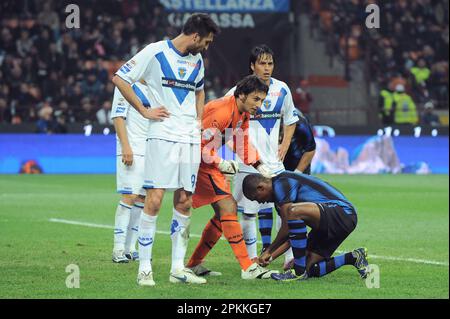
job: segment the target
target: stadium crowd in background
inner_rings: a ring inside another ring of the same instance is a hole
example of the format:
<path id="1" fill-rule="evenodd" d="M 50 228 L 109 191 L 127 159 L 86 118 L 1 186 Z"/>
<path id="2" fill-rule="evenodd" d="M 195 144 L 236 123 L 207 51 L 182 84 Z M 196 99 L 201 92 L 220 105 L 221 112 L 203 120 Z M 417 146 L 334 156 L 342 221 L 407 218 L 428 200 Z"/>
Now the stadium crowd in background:
<path id="1" fill-rule="evenodd" d="M 107 7 L 102 0 L 87 1 L 88 5 L 80 8 L 80 29 L 68 29 L 65 24 L 66 15 L 65 8 L 72 1 L 30 0 L 0 2 L 0 123 L 37 123 L 37 132 L 62 133 L 67 123 L 91 123 L 110 124 L 107 114 L 110 110 L 114 86 L 109 79 L 121 64 L 133 56 L 145 45 L 166 38 L 173 38 L 179 31 L 168 25 L 166 13 L 157 1 L 112 0 Z M 206 82 L 207 100 L 213 99 L 223 95 L 221 80 L 217 77 Z"/>
<path id="2" fill-rule="evenodd" d="M 47 125 L 38 124 L 38 132 L 53 132 L 64 131 L 64 126 L 69 123 L 105 123 L 103 112 L 107 112 L 114 87 L 109 79 L 121 64 L 140 50 L 145 44 L 175 36 L 178 30 L 168 24 L 167 13 L 156 1 L 110 0 L 107 7 L 102 0 L 87 1 L 80 11 L 82 29 L 68 29 L 65 25 L 65 7 L 73 1 L 67 0 L 18 0 L 0 2 L 0 123 L 32 123 L 43 122 Z M 436 109 L 448 109 L 449 76 L 449 55 L 448 0 L 386 0 L 380 1 L 358 0 L 310 0 L 301 2 L 301 10 L 311 15 L 315 23 L 332 41 L 333 51 L 345 55 L 345 33 L 349 34 L 349 59 L 367 61 L 370 78 L 379 86 L 379 92 L 385 89 L 393 93 L 398 84 L 404 85 L 406 91 L 416 104 L 419 113 L 423 113 L 425 104 L 431 101 Z M 205 58 L 206 76 L 205 89 L 207 102 L 225 94 L 223 82 Z M 381 28 L 367 31 L 364 27 L 367 14 L 364 8 L 373 1 L 380 6 Z M 292 87 L 295 96 L 300 102 L 299 108 L 307 114 L 312 97 Z M 41 112 L 45 104 L 49 105 L 52 112 L 47 111 Z"/>
<path id="3" fill-rule="evenodd" d="M 348 57 L 352 60 L 368 60 L 368 74 L 383 89 L 388 88 L 392 93 L 398 84 L 404 85 L 407 91 L 413 98 L 415 102 L 423 108 L 424 104 L 432 100 L 438 109 L 448 109 L 448 99 L 449 85 L 448 80 L 449 62 L 449 21 L 448 0 L 386 0 L 380 1 L 358 0 L 311 0 L 305 2 L 305 9 L 310 11 L 313 15 L 314 25 L 325 33 L 331 41 L 331 51 L 338 52 L 341 56 L 345 56 L 345 38 L 347 33 L 349 38 L 348 47 Z M 380 28 L 368 31 L 364 28 L 367 17 L 366 6 L 374 2 L 380 7 Z"/>

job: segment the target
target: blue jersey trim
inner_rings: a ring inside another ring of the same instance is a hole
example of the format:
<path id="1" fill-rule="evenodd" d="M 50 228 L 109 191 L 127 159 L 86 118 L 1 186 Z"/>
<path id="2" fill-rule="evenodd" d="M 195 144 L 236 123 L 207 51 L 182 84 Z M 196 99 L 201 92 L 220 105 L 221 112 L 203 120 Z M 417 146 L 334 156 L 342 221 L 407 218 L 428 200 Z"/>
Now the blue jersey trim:
<path id="1" fill-rule="evenodd" d="M 134 85 L 132 87 L 135 93 L 141 101 L 145 107 L 151 107 L 151 105 L 149 101 L 145 95 L 139 88 L 136 84 L 132 84 Z"/>
<path id="2" fill-rule="evenodd" d="M 171 40 L 167 40 L 168 46 L 176 53 L 180 56 L 183 57 L 185 57 L 189 55 L 189 53 L 183 54 L 177 49 L 176 48 L 173 44 Z"/>

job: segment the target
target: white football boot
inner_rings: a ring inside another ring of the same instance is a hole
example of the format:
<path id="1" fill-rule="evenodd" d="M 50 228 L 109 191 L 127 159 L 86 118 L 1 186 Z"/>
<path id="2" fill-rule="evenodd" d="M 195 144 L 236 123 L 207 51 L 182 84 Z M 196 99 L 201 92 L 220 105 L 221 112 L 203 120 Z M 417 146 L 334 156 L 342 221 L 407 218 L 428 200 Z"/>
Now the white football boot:
<path id="1" fill-rule="evenodd" d="M 169 281 L 172 283 L 186 283 L 201 284 L 205 284 L 207 281 L 203 278 L 196 275 L 192 270 L 188 268 L 185 268 L 181 270 L 170 274 Z"/>
<path id="2" fill-rule="evenodd" d="M 254 263 L 246 270 L 241 270 L 241 278 L 245 280 L 262 279 L 269 279 L 271 278 L 271 274 L 280 273 L 277 271 L 271 270 L 263 267 L 256 263 Z"/>
<path id="3" fill-rule="evenodd" d="M 155 285 L 155 281 L 153 279 L 153 273 L 151 272 L 141 272 L 138 274 L 137 281 L 138 285 L 141 286 L 153 286 Z"/>

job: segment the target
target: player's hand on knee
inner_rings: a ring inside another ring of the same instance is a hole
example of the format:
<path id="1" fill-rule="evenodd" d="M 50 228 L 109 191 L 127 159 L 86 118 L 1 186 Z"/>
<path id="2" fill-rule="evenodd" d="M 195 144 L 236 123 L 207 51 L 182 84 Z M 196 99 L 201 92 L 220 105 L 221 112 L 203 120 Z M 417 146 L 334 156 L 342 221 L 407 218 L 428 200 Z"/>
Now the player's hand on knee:
<path id="1" fill-rule="evenodd" d="M 167 109 L 163 106 L 156 108 L 151 108 L 147 109 L 147 113 L 145 114 L 145 118 L 152 120 L 161 121 L 165 119 L 163 118 L 167 118 L 171 115 L 170 114 Z"/>
<path id="2" fill-rule="evenodd" d="M 226 175 L 235 175 L 239 170 L 239 165 L 237 161 L 233 160 L 224 160 L 222 159 L 218 167 L 221 172 Z"/>

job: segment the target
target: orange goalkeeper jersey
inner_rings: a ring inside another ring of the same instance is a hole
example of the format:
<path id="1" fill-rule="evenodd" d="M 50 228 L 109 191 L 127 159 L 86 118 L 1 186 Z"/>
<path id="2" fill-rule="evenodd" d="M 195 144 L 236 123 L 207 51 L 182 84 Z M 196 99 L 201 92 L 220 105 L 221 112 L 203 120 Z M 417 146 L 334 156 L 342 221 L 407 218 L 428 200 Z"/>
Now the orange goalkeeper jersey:
<path id="1" fill-rule="evenodd" d="M 223 144 L 232 142 L 233 151 L 240 157 L 245 164 L 250 165 L 254 164 L 259 161 L 260 157 L 257 151 L 250 143 L 248 133 L 250 114 L 246 112 L 240 113 L 237 107 L 235 96 L 227 96 L 207 103 L 204 108 L 204 112 L 202 122 L 203 131 L 201 144 L 202 152 L 202 156 L 201 167 L 208 168 L 217 168 L 221 160 L 217 152 Z"/>

